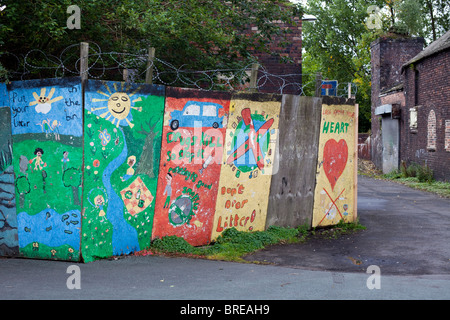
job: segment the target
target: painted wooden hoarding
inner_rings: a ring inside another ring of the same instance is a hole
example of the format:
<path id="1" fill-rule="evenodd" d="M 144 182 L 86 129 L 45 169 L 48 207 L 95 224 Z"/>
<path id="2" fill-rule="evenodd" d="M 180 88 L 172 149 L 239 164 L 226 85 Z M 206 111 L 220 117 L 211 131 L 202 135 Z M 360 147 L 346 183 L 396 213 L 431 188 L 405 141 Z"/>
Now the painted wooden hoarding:
<path id="1" fill-rule="evenodd" d="M 324 226 L 337 224 L 341 220 L 347 222 L 351 222 L 355 221 L 357 215 L 356 206 L 356 178 L 355 174 L 357 166 L 357 156 L 356 152 L 357 140 L 357 109 L 354 105 L 342 104 L 334 105 L 322 104 L 322 117 L 320 127 L 320 132 L 318 154 L 318 160 L 314 201 L 314 206 L 312 226 Z"/>
<path id="2" fill-rule="evenodd" d="M 165 87 L 139 84 L 127 84 L 123 82 L 97 81 L 89 80 L 86 85 L 85 95 L 84 142 L 84 184 L 83 203 L 84 211 L 82 238 L 83 259 L 86 261 L 134 252 L 149 246 L 152 232 L 161 145 L 162 124 L 165 94 Z"/>
<path id="3" fill-rule="evenodd" d="M 213 241 L 226 229 L 232 227 L 244 231 L 259 231 L 273 225 L 288 225 L 310 221 L 313 227 L 353 221 L 356 217 L 356 149 L 357 107 L 328 98 L 316 101 L 290 96 L 272 94 L 216 92 L 107 81 L 87 81 L 83 100 L 80 78 L 15 81 L 7 86 L 0 86 L 0 167 L 0 255 L 90 262 L 97 259 L 135 252 L 147 248 L 152 240 L 166 236 L 180 236 L 196 247 Z M 296 207 L 302 198 L 304 209 L 300 214 Z"/>
<path id="4" fill-rule="evenodd" d="M 79 78 L 72 79 L 51 79 L 13 82 L 8 85 L 11 116 L 13 163 L 15 178 L 16 206 L 19 248 L 21 255 L 26 257 L 71 260 L 79 261 L 80 256 L 81 206 L 80 198 L 82 179 L 82 100 L 81 87 Z"/>
<path id="5" fill-rule="evenodd" d="M 281 104 L 281 96 L 266 94 L 242 94 L 234 94 L 230 103 L 230 114 L 227 126 L 225 145 L 222 161 L 222 168 L 220 173 L 219 186 L 212 235 L 212 239 L 216 239 L 226 228 L 234 227 L 239 230 L 246 231 L 256 231 L 265 229 L 269 193 L 272 174 L 276 174 L 277 168 L 274 164 L 274 160 L 277 149 L 277 142 L 280 110 Z"/>
<path id="6" fill-rule="evenodd" d="M 157 198 L 156 203 L 153 238 L 173 235 L 182 237 L 192 245 L 203 245 L 210 242 L 214 219 L 221 167 L 222 156 L 231 94 L 223 92 L 207 92 L 195 90 L 172 88 L 168 88 L 166 94 L 166 101 Z"/>

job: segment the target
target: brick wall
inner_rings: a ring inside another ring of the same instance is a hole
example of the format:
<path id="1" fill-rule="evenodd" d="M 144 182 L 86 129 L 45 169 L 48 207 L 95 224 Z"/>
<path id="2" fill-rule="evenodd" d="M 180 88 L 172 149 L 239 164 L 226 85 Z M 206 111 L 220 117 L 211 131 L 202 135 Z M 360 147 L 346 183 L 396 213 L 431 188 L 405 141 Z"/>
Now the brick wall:
<path id="1" fill-rule="evenodd" d="M 408 163 L 414 162 L 422 164 L 426 163 L 434 172 L 434 177 L 438 180 L 445 180 L 450 181 L 450 146 L 444 146 L 450 143 L 450 98 L 450 50 L 447 50 L 428 57 L 405 69 L 405 83 L 406 105 L 402 110 L 401 119 L 401 141 L 400 158 Z M 417 120 L 417 132 L 412 132 L 409 127 L 409 109 L 418 105 Z M 417 96 L 414 89 L 417 83 L 419 88 Z M 414 80 L 418 74 L 418 81 Z"/>
<path id="2" fill-rule="evenodd" d="M 381 117 L 375 115 L 375 108 L 385 103 L 398 103 L 404 106 L 404 99 L 397 92 L 395 95 L 381 96 L 382 91 L 395 87 L 403 82 L 403 76 L 401 72 L 401 66 L 420 52 L 423 48 L 424 41 L 423 38 L 405 38 L 392 36 L 394 37 L 382 37 L 371 43 L 371 65 L 372 75 L 371 108 L 372 112 L 371 125 L 371 146 L 372 160 L 377 168 L 382 168 L 382 153 L 381 128 Z"/>
<path id="3" fill-rule="evenodd" d="M 278 90 L 286 83 L 297 83 L 301 84 L 302 79 L 301 76 L 302 69 L 301 65 L 302 61 L 302 23 L 301 19 L 295 18 L 295 25 L 286 24 L 279 21 L 274 22 L 284 29 L 286 29 L 290 32 L 286 35 L 286 39 L 282 36 L 275 38 L 270 47 L 271 52 L 292 60 L 292 62 L 288 63 L 281 62 L 279 57 L 273 54 L 260 52 L 254 53 L 258 58 L 260 63 L 264 68 L 264 72 L 259 71 L 258 78 L 260 79 L 258 86 L 261 92 L 271 93 L 300 94 L 299 86 L 292 85 L 284 86 L 282 93 Z M 290 42 L 285 48 L 281 45 L 285 41 Z M 251 27 L 252 32 L 258 32 L 257 27 Z M 275 76 L 264 77 L 268 73 Z M 283 75 L 282 79 L 274 75 Z"/>

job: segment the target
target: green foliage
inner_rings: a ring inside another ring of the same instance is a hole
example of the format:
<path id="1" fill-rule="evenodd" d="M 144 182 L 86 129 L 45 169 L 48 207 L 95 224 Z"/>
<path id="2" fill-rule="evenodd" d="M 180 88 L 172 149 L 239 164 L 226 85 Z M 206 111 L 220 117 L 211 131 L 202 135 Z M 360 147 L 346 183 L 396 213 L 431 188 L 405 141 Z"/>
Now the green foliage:
<path id="1" fill-rule="evenodd" d="M 401 165 L 401 176 L 405 178 L 412 177 L 416 177 L 417 175 L 417 173 L 420 169 L 420 165 L 416 163 L 412 163 L 408 166 L 407 167 L 405 162 L 402 162 Z"/>
<path id="2" fill-rule="evenodd" d="M 318 19 L 314 22 L 304 22 L 303 27 L 303 45 L 306 52 L 306 57 L 303 61 L 303 68 L 309 73 L 322 72 L 322 78 L 337 80 L 341 83 L 353 82 L 357 85 L 356 101 L 360 108 L 359 132 L 366 132 L 370 129 L 371 99 L 371 86 L 370 43 L 378 37 L 367 28 L 365 21 L 368 16 L 367 11 L 368 5 L 366 1 L 359 0 L 355 1 L 343 0 L 337 0 L 329 2 L 325 5 L 319 0 L 310 0 L 305 11 Z M 382 7 L 384 1 L 375 1 L 370 4 Z"/>
<path id="3" fill-rule="evenodd" d="M 402 184 L 415 189 L 431 192 L 443 197 L 450 198 L 450 182 L 435 181 L 433 177 L 433 171 L 425 164 L 422 166 L 416 163 L 412 163 L 407 167 L 405 163 L 401 163 L 401 171 L 395 170 L 391 173 L 382 175 L 381 178 L 388 179 Z"/>
<path id="4" fill-rule="evenodd" d="M 157 252 L 173 254 L 182 254 L 204 256 L 210 258 L 226 260 L 241 260 L 240 257 L 246 254 L 263 248 L 268 245 L 286 242 L 295 242 L 299 240 L 300 229 L 271 226 L 265 231 L 259 231 L 251 232 L 239 231 L 235 228 L 228 228 L 217 238 L 215 242 L 210 245 L 203 247 L 194 247 L 188 243 L 185 239 L 175 236 L 165 236 L 159 239 L 155 239 L 152 243 L 150 249 Z"/>
<path id="5" fill-rule="evenodd" d="M 433 171 L 429 166 L 425 164 L 424 166 L 420 166 L 418 171 L 417 173 L 417 177 L 419 182 L 423 182 L 432 183 L 434 179 L 433 176 Z"/>
<path id="6" fill-rule="evenodd" d="M 423 35 L 424 23 L 424 16 L 416 13 L 420 13 L 422 10 L 422 1 L 418 0 L 405 0 L 398 3 L 398 12 L 397 16 L 399 21 L 396 26 L 401 29 L 405 32 L 410 35 L 420 36 Z"/>
<path id="7" fill-rule="evenodd" d="M 338 224 L 329 228 L 324 228 L 318 229 L 314 228 L 310 230 L 308 225 L 303 225 L 296 228 L 288 228 L 273 226 L 264 231 L 256 231 L 252 232 L 240 231 L 233 227 L 227 229 L 217 238 L 215 242 L 207 246 L 201 247 L 194 247 L 188 243 L 185 239 L 175 236 L 165 236 L 152 242 L 150 249 L 135 254 L 138 255 L 146 255 L 148 251 L 157 253 L 194 256 L 201 256 L 211 259 L 243 262 L 242 256 L 261 249 L 265 248 L 266 246 L 285 243 L 294 243 L 306 240 L 307 237 L 317 235 L 335 238 L 341 235 L 367 229 L 357 221 L 351 223 L 347 223 L 341 220 Z"/>
<path id="8" fill-rule="evenodd" d="M 74 4 L 72 0 L 52 0 L 30 1 L 2 0 L 1 4 L 7 6 L 1 13 L 4 21 L 0 30 L 0 43 L 4 42 L 1 49 L 18 56 L 27 54 L 31 50 L 36 50 L 26 57 L 28 63 L 41 67 L 56 67 L 50 55 L 59 56 L 62 50 L 74 44 L 84 41 L 97 43 L 103 52 L 125 52 L 135 54 L 146 54 L 149 46 L 156 47 L 156 57 L 175 66 L 187 65 L 191 70 L 202 70 L 245 66 L 254 60 L 251 50 L 266 50 L 275 35 L 284 35 L 287 31 L 271 22 L 277 20 L 293 23 L 293 15 L 301 15 L 301 7 L 287 1 L 207 0 L 80 0 L 75 3 L 81 10 L 81 29 L 67 29 L 66 22 L 68 18 L 67 7 Z M 74 50 L 63 63 L 74 71 L 80 53 Z M 120 62 L 141 70 L 146 67 L 146 61 L 127 61 L 125 56 Z M 9 56 L 5 54 L 4 68 L 15 70 L 15 59 L 5 59 Z M 243 34 L 251 26 L 258 27 L 258 33 Z M 93 55 L 88 63 L 98 62 L 98 56 Z M 41 69 L 35 76 L 48 77 Z M 117 70 L 105 76 L 112 80 Z M 161 73 L 167 65 L 159 64 L 158 68 Z M 98 49 L 92 44 L 91 55 Z M 103 57 L 104 63 L 108 63 L 108 57 Z M 282 9 L 280 3 L 287 7 Z"/>
<path id="9" fill-rule="evenodd" d="M 152 244 L 152 248 L 158 251 L 167 253 L 171 253 L 196 254 L 200 253 L 200 249 L 196 248 L 191 245 L 183 238 L 176 236 L 165 236 L 160 239 L 155 239 Z"/>
<path id="10" fill-rule="evenodd" d="M 434 181 L 433 174 L 433 170 L 426 164 L 422 165 L 422 166 L 418 164 L 413 162 L 408 166 L 403 162 L 402 161 L 401 168 L 401 173 L 397 173 L 396 178 L 406 178 L 417 177 L 418 182 L 424 182 L 431 183 Z M 389 175 L 388 178 L 393 178 L 393 175 Z"/>
<path id="11" fill-rule="evenodd" d="M 62 179 L 65 187 L 79 187 L 81 184 L 81 172 L 76 168 L 72 168 L 74 167 L 64 170 Z"/>
<path id="12" fill-rule="evenodd" d="M 21 194 L 26 194 L 30 193 L 31 190 L 29 181 L 27 177 L 25 176 L 19 176 L 16 181 L 16 188 L 18 193 Z"/>
<path id="13" fill-rule="evenodd" d="M 304 84 L 313 83 L 315 72 L 322 72 L 323 79 L 330 79 L 337 80 L 341 83 L 351 82 L 357 85 L 356 101 L 359 105 L 359 132 L 366 132 L 370 129 L 371 113 L 371 83 L 370 44 L 379 37 L 387 34 L 391 35 L 395 32 L 400 32 L 406 35 L 422 36 L 434 39 L 448 30 L 450 25 L 450 11 L 447 0 L 376 0 L 369 2 L 361 0 L 336 0 L 324 2 L 320 0 L 308 0 L 305 12 L 316 17 L 316 22 L 303 22 L 303 47 L 306 52 L 303 57 L 303 72 L 309 74 L 303 77 Z M 380 8 L 379 14 L 382 29 L 369 29 L 366 23 L 369 14 L 368 10 L 369 6 L 376 6 Z M 307 94 L 311 95 L 314 90 L 314 84 L 306 88 Z"/>
<path id="14" fill-rule="evenodd" d="M 346 233 L 361 230 L 365 230 L 366 228 L 366 227 L 360 224 L 359 220 L 357 220 L 353 222 L 345 222 L 344 220 L 340 220 L 338 224 L 335 227 L 335 228 L 340 229 L 342 233 Z"/>
<path id="15" fill-rule="evenodd" d="M 9 144 L 8 146 L 10 150 L 9 152 L 5 150 L 0 150 L 0 173 L 4 172 L 6 168 L 12 164 L 12 154 L 11 145 Z"/>

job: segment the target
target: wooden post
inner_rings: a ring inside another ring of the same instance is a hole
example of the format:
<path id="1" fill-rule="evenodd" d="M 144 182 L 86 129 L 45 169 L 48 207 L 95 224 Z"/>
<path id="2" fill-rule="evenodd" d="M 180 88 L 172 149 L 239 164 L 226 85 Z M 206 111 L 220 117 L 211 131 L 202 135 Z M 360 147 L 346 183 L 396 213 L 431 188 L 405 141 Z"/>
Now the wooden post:
<path id="1" fill-rule="evenodd" d="M 319 71 L 318 73 L 316 73 L 315 93 L 315 97 L 321 97 L 322 79 L 322 75 Z"/>
<path id="2" fill-rule="evenodd" d="M 85 42 L 81 42 L 80 53 L 80 74 L 82 85 L 83 87 L 88 77 L 88 59 L 89 47 L 89 43 Z"/>
<path id="3" fill-rule="evenodd" d="M 123 81 L 129 83 L 129 71 L 126 67 L 124 70 L 123 68 Z"/>
<path id="4" fill-rule="evenodd" d="M 153 84 L 152 80 L 153 76 L 154 65 L 155 52 L 155 48 L 153 47 L 149 47 L 148 57 L 147 64 L 146 77 L 145 82 L 148 84 Z"/>
<path id="5" fill-rule="evenodd" d="M 255 92 L 257 91 L 257 78 L 258 74 L 259 64 L 255 63 L 253 64 L 252 64 L 250 80 L 250 91 Z"/>
<path id="6" fill-rule="evenodd" d="M 348 86 L 348 97 L 349 99 L 352 98 L 351 91 L 351 84 L 349 81 Z"/>
<path id="7" fill-rule="evenodd" d="M 89 43 L 85 42 L 80 42 L 80 68 L 81 86 L 82 108 L 82 123 L 84 123 L 85 107 L 85 85 L 88 79 L 88 61 L 89 47 Z M 81 166 L 82 182 L 84 179 L 85 157 L 85 151 L 83 147 L 82 165 Z M 84 189 L 86 188 L 81 188 L 81 208 L 84 208 L 83 202 L 84 196 Z M 84 124 L 82 127 L 83 132 L 82 137 L 82 145 L 84 145 L 85 139 L 84 128 Z M 82 209 L 82 215 L 84 215 L 84 209 Z M 80 222 L 83 224 L 83 221 Z"/>

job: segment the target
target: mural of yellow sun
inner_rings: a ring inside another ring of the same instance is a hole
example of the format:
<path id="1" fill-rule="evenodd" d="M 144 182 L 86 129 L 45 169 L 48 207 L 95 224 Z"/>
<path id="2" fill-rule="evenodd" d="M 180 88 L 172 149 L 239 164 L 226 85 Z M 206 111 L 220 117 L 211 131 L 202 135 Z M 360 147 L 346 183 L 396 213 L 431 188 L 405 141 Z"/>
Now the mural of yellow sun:
<path id="1" fill-rule="evenodd" d="M 106 109 L 109 110 L 99 115 L 101 117 L 112 122 L 114 125 L 116 121 L 116 126 L 119 127 L 121 121 L 125 120 L 131 128 L 135 125 L 130 121 L 130 114 L 131 108 L 140 112 L 142 111 L 142 107 L 134 107 L 132 104 L 139 101 L 142 101 L 141 96 L 134 100 L 131 100 L 131 97 L 135 95 L 140 89 L 140 87 L 130 93 L 126 93 L 129 91 L 129 87 L 124 88 L 126 84 L 122 81 L 120 85 L 120 91 L 116 83 L 113 84 L 114 90 L 116 92 L 112 92 L 110 88 L 106 82 L 102 82 L 107 92 L 107 93 L 100 90 L 96 92 L 108 98 L 106 99 L 101 99 L 93 98 L 91 102 L 107 102 L 107 106 L 97 107 L 99 108 L 92 107 L 91 110 L 93 112 L 99 110 Z"/>

